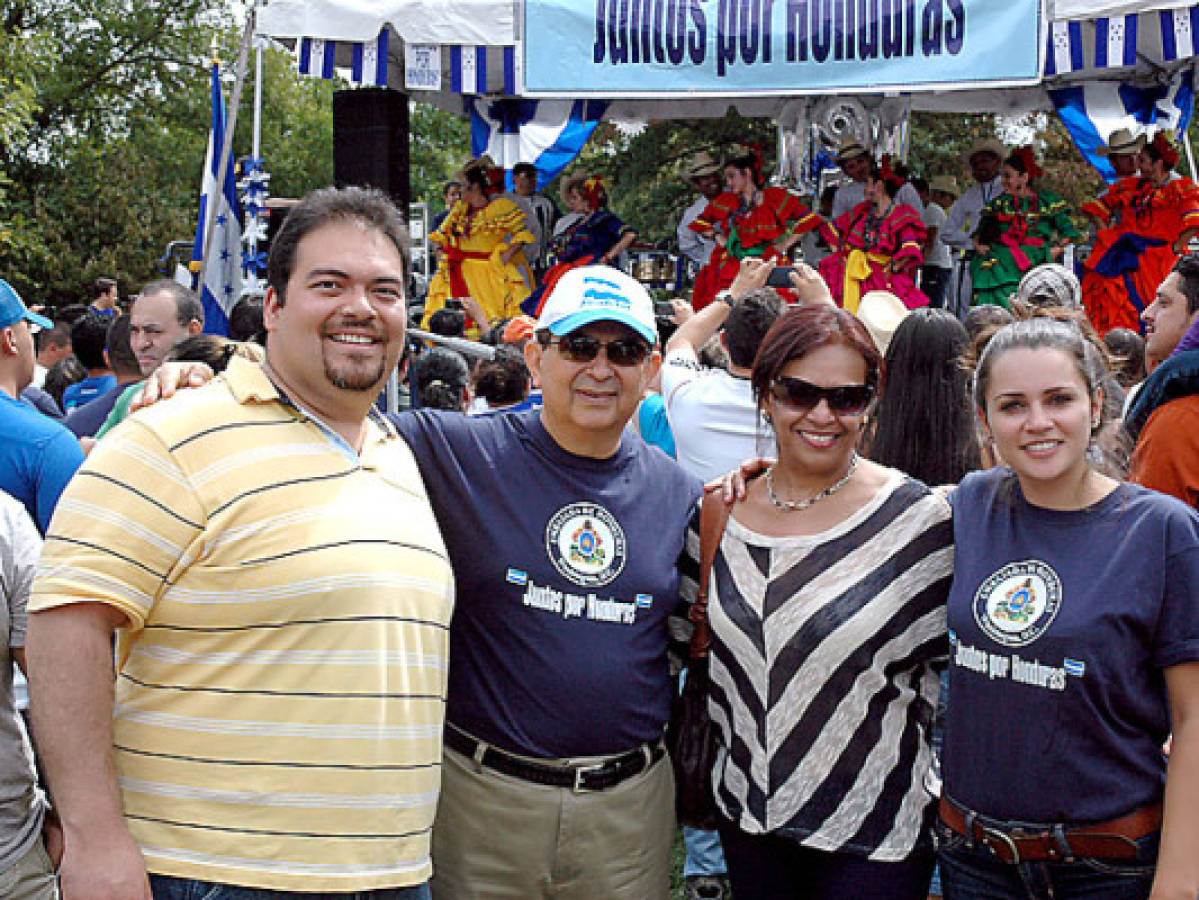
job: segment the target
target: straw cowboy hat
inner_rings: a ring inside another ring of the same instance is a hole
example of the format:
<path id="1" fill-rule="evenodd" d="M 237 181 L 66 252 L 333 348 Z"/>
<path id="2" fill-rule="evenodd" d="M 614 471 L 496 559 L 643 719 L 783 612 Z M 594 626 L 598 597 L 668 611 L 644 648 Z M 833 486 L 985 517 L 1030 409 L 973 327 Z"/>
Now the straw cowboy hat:
<path id="1" fill-rule="evenodd" d="M 870 333 L 880 353 L 885 354 L 890 341 L 896 330 L 904 319 L 910 314 L 910 310 L 899 297 L 889 291 L 873 290 L 862 295 L 856 315 Z"/>
<path id="2" fill-rule="evenodd" d="M 719 162 L 712 157 L 707 151 L 699 151 L 692 158 L 685 175 L 688 180 L 692 180 L 720 173 L 721 169 Z"/>
<path id="3" fill-rule="evenodd" d="M 836 160 L 838 164 L 860 156 L 866 156 L 870 155 L 870 151 L 859 141 L 853 138 L 846 138 L 842 143 L 836 155 Z"/>
<path id="4" fill-rule="evenodd" d="M 956 180 L 953 176 L 941 175 L 933 178 L 929 184 L 929 190 L 932 192 L 943 192 L 955 197 L 960 196 L 960 191 Z"/>
<path id="5" fill-rule="evenodd" d="M 993 137 L 976 140 L 963 155 L 963 161 L 968 162 L 974 156 L 980 153 L 989 153 L 993 154 L 1001 160 L 1007 156 L 1008 152 L 1007 148 L 1002 142 Z"/>
<path id="6" fill-rule="evenodd" d="M 1108 137 L 1107 144 L 1098 148 L 1096 152 L 1099 156 L 1124 155 L 1139 153 L 1144 147 L 1147 139 L 1144 134 L 1134 136 L 1128 128 L 1119 128 Z"/>

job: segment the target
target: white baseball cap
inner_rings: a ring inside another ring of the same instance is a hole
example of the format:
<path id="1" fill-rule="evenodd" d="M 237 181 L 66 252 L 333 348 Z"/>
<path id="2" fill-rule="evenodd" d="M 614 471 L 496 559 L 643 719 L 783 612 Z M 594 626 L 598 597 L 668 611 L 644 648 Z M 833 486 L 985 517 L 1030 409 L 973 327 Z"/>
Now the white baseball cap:
<path id="1" fill-rule="evenodd" d="M 547 329 L 556 336 L 561 336 L 594 322 L 605 321 L 615 322 L 628 326 L 652 345 L 656 345 L 658 338 L 652 299 L 643 285 L 623 272 L 609 266 L 593 265 L 574 268 L 559 279 L 546 300 L 537 323 L 537 330 Z"/>

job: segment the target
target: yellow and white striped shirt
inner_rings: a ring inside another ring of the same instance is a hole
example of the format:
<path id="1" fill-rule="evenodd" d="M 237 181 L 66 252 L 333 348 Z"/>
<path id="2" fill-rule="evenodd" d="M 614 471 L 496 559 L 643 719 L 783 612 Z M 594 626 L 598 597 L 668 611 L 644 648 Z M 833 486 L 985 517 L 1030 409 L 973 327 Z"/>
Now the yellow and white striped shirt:
<path id="1" fill-rule="evenodd" d="M 117 773 L 129 826 L 153 873 L 286 891 L 351 891 L 422 883 L 430 877 L 429 838 L 438 794 L 453 581 L 448 558 L 411 452 L 385 423 L 371 421 L 361 455 L 280 395 L 258 365 L 235 358 L 224 377 L 133 417 L 101 442 L 62 496 L 50 529 L 30 609 L 40 610 L 77 602 L 102 602 L 124 611 L 131 625 L 120 633 L 114 721 Z"/>

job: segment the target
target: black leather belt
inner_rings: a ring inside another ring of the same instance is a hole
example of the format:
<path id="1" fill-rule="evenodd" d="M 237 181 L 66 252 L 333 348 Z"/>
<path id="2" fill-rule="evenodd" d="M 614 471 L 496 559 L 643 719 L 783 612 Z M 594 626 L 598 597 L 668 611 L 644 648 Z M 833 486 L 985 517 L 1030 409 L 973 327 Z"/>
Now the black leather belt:
<path id="1" fill-rule="evenodd" d="M 540 763 L 509 753 L 470 736 L 448 723 L 444 733 L 446 746 L 497 772 L 537 784 L 570 789 L 577 793 L 601 791 L 611 788 L 648 769 L 666 755 L 662 740 L 645 744 L 630 752 L 606 758 L 599 762 L 582 765 L 553 765 Z"/>

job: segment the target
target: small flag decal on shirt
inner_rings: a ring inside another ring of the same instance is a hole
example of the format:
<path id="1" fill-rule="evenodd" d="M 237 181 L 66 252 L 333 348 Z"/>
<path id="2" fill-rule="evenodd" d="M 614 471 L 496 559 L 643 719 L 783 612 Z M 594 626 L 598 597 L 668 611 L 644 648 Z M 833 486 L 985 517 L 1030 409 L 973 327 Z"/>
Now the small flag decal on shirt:
<path id="1" fill-rule="evenodd" d="M 528 581 L 528 573 L 514 568 L 508 568 L 506 575 L 506 582 L 520 586 L 526 586 Z"/>
<path id="2" fill-rule="evenodd" d="M 1084 677 L 1086 665 L 1084 661 L 1067 658 L 1063 660 L 1063 667 L 1067 674 L 1077 677 Z"/>
<path id="3" fill-rule="evenodd" d="M 635 599 L 636 605 L 639 608 L 647 609 L 651 607 L 653 602 L 653 597 L 649 594 L 637 594 Z"/>

